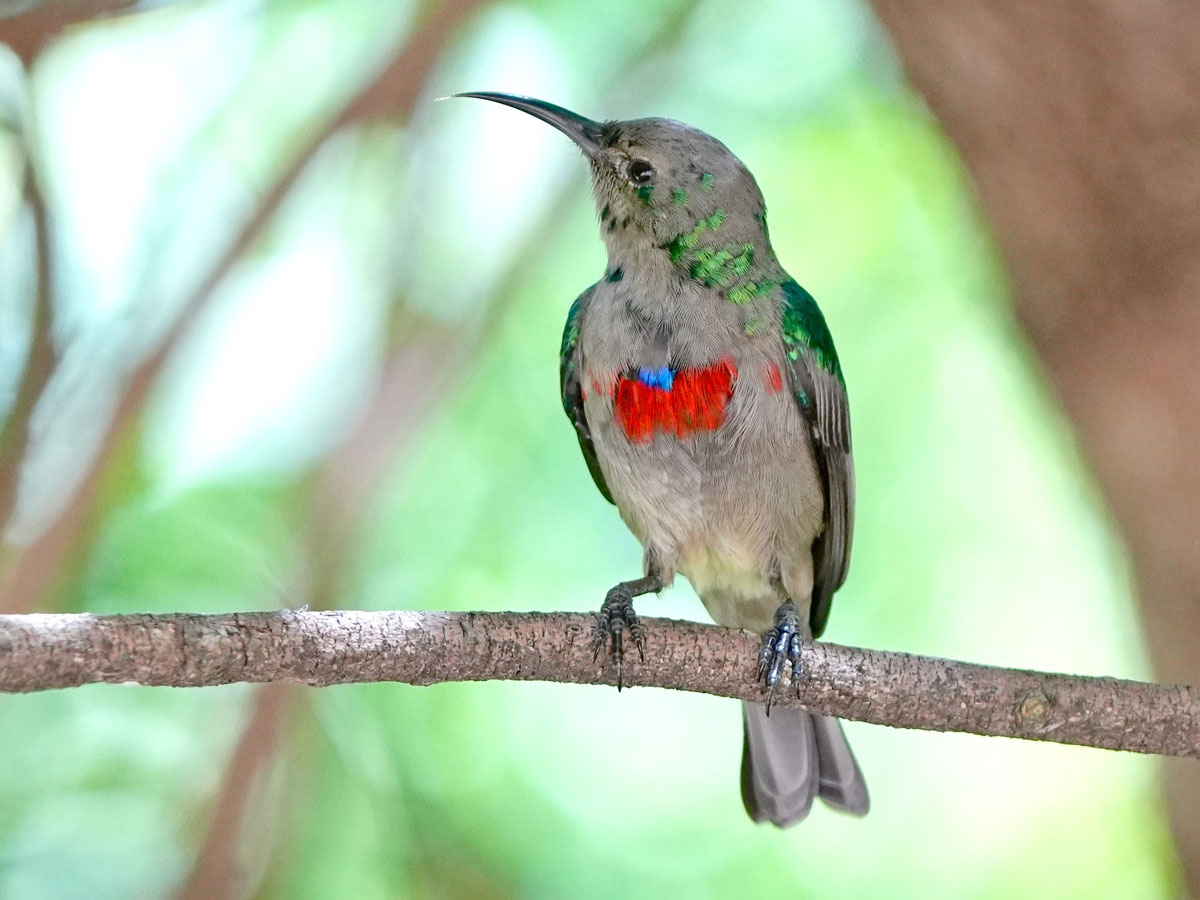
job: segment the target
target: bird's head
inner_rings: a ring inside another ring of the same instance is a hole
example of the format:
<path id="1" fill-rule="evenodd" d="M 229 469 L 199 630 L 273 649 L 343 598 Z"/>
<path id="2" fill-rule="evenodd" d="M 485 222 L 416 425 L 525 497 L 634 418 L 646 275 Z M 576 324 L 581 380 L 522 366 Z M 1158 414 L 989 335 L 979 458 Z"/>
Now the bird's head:
<path id="1" fill-rule="evenodd" d="M 663 253 L 673 265 L 694 268 L 698 249 L 702 261 L 718 253 L 725 262 L 770 254 L 762 195 L 751 173 L 725 145 L 703 131 L 672 119 L 654 118 L 598 122 L 542 100 L 495 92 L 473 92 L 456 95 L 499 102 L 541 119 L 570 137 L 589 161 L 602 236 L 614 261 Z"/>

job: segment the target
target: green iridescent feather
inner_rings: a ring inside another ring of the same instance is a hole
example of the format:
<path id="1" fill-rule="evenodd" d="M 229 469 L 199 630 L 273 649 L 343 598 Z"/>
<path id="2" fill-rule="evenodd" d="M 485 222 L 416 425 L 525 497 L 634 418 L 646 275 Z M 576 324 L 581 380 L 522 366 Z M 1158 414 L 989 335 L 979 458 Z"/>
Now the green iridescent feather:
<path id="1" fill-rule="evenodd" d="M 813 546 L 814 582 L 809 624 L 814 638 L 820 635 L 827 621 L 833 593 L 844 581 L 848 564 L 853 525 L 853 480 L 848 401 L 840 363 L 825 319 L 813 297 L 796 282 L 789 279 L 782 284 L 783 302 L 781 336 L 785 352 L 789 384 L 800 411 L 811 428 L 813 447 L 825 490 L 825 528 Z"/>
<path id="2" fill-rule="evenodd" d="M 584 411 L 583 388 L 580 369 L 580 326 L 583 313 L 596 286 L 593 285 L 577 298 L 570 308 L 564 328 L 560 351 L 560 386 L 564 410 L 574 426 L 587 467 L 598 489 L 608 502 L 613 502 L 598 461 Z"/>
<path id="3" fill-rule="evenodd" d="M 695 253 L 695 260 L 690 271 L 691 277 L 710 287 L 728 285 L 747 274 L 753 261 L 754 249 L 753 244 L 735 245 L 730 244 L 719 248 L 698 248 Z"/>
<path id="4" fill-rule="evenodd" d="M 731 287 L 726 293 L 727 300 L 736 305 L 743 305 L 758 297 L 768 296 L 781 283 L 774 280 L 765 279 L 760 281 L 748 281 Z"/>
<path id="5" fill-rule="evenodd" d="M 726 218 L 726 213 L 724 209 L 718 207 L 710 217 L 700 219 L 690 231 L 678 235 L 662 247 L 667 251 L 673 264 L 679 265 L 685 255 L 691 250 L 696 247 L 704 233 L 709 230 L 716 231 L 720 229 Z"/>
<path id="6" fill-rule="evenodd" d="M 823 315 L 815 300 L 806 290 L 793 280 L 783 282 L 784 304 L 782 323 L 782 338 L 790 360 L 795 360 L 806 350 L 810 352 L 813 358 L 820 367 L 836 376 L 843 385 L 844 380 L 833 340 Z"/>

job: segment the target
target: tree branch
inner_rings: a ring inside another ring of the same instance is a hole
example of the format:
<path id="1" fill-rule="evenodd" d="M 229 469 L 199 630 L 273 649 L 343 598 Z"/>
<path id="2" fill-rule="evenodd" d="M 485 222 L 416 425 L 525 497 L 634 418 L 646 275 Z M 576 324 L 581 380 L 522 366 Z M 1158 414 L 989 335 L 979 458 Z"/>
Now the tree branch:
<path id="1" fill-rule="evenodd" d="M 591 641 L 593 618 L 586 614 L 286 611 L 217 615 L 142 615 L 38 614 L 0 617 L 0 692 L 29 692 L 99 682 L 190 687 L 242 682 L 295 681 L 313 686 L 385 681 L 424 685 L 448 681 L 527 680 L 614 685 L 616 675 L 604 659 L 594 662 Z M 1200 692 L 1195 688 L 997 668 L 927 657 L 814 643 L 804 650 L 805 675 L 797 698 L 787 691 L 776 702 L 855 720 L 898 727 L 1012 737 L 1200 759 Z M 752 634 L 688 622 L 645 618 L 647 659 L 627 662 L 623 679 L 628 686 L 655 686 L 747 700 L 763 699 L 753 675 L 759 640 Z"/>
<path id="2" fill-rule="evenodd" d="M 245 864 L 238 852 L 242 850 L 244 821 L 252 790 L 269 768 L 280 742 L 295 689 L 289 685 L 274 683 L 259 688 L 246 725 L 226 767 L 213 807 L 210 822 L 188 878 L 174 896 L 176 900 L 223 900 L 244 895 L 246 877 Z"/>
<path id="3" fill-rule="evenodd" d="M 326 122 L 288 162 L 210 269 L 181 304 L 181 311 L 160 341 L 156 349 L 138 364 L 129 378 L 95 456 L 81 464 L 85 471 L 63 511 L 27 548 L 22 548 L 0 576 L 0 607 L 17 613 L 31 608 L 59 574 L 63 560 L 73 548 L 92 511 L 104 475 L 121 445 L 120 441 L 138 419 L 167 360 L 233 266 L 262 235 L 318 148 L 340 128 L 379 118 L 409 116 L 439 52 L 466 18 L 483 4 L 484 0 L 445 0 L 432 11 L 376 77 L 362 86 L 337 115 Z"/>
<path id="4" fill-rule="evenodd" d="M 1195 150 L 1200 144 L 1200 5 L 1162 0 L 1135 5 L 1109 0 L 1087 4 L 872 0 L 909 77 L 960 152 L 1007 265 L 1016 316 L 1041 361 L 1050 386 L 1071 421 L 1080 448 L 1129 551 L 1149 651 L 1158 679 L 1200 685 L 1200 469 L 1194 462 L 1200 440 L 1200 381 L 1195 377 L 1200 336 L 1200 256 L 1200 171 Z M 1166 765 L 1165 795 L 1190 894 L 1200 898 L 1200 766 Z"/>
<path id="5" fill-rule="evenodd" d="M 51 245 L 47 211 L 44 197 L 37 182 L 33 154 L 29 151 L 25 164 L 25 197 L 34 222 L 36 263 L 36 285 L 30 338 L 25 367 L 19 382 L 13 404 L 0 429 L 0 533 L 9 524 L 16 501 L 19 477 L 28 444 L 30 424 L 34 409 L 55 367 L 56 357 L 52 332 L 53 312 Z"/>
<path id="6" fill-rule="evenodd" d="M 67 28 L 95 19 L 124 12 L 136 4 L 133 0 L 48 0 L 31 6 L 16 4 L 20 9 L 14 12 L 0 8 L 0 42 L 8 45 L 22 62 L 26 69 L 30 68 L 34 60 L 48 44 Z"/>

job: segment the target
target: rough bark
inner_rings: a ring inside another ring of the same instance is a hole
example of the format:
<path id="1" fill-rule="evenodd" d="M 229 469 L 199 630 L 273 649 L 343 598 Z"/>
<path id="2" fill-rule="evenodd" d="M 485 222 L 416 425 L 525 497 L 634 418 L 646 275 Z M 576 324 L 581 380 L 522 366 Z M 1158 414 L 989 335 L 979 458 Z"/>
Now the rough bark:
<path id="1" fill-rule="evenodd" d="M 908 74 L 961 152 L 1012 275 L 1016 311 L 1066 411 L 1131 553 L 1149 646 L 1159 680 L 1200 684 L 1200 469 L 1195 458 L 1200 436 L 1200 4 L 1154 0 L 1133 4 L 1104 0 L 1081 4 L 873 0 L 895 42 Z M 1167 765 L 1167 801 L 1193 896 L 1200 896 L 1200 766 L 1184 760 Z"/>
<path id="2" fill-rule="evenodd" d="M 504 679 L 614 685 L 616 675 L 605 656 L 595 660 L 592 647 L 594 617 L 581 614 L 281 611 L 219 615 L 139 615 L 41 614 L 0 616 L 0 692 L 28 692 L 100 682 L 191 687 L 231 683 L 287 681 L 319 686 L 343 683 L 389 681 L 413 684 Z M 805 674 L 796 693 L 780 691 L 779 705 L 798 705 L 845 718 L 898 727 L 1016 737 L 1175 756 L 1200 757 L 1200 689 L 1004 669 L 924 657 L 815 643 L 804 651 Z M 686 622 L 646 618 L 646 660 L 627 660 L 622 677 L 626 686 L 656 686 L 748 700 L 763 699 L 754 677 L 759 638 L 749 633 Z"/>

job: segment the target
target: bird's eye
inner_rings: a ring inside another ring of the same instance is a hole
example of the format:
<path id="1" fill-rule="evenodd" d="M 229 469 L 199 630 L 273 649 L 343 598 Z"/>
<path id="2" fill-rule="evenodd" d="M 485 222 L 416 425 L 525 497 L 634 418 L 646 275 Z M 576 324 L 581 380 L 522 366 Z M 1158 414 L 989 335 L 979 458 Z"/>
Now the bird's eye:
<path id="1" fill-rule="evenodd" d="M 652 165 L 645 160 L 635 159 L 629 163 L 628 170 L 629 179 L 636 184 L 646 184 L 654 177 L 655 171 Z"/>

